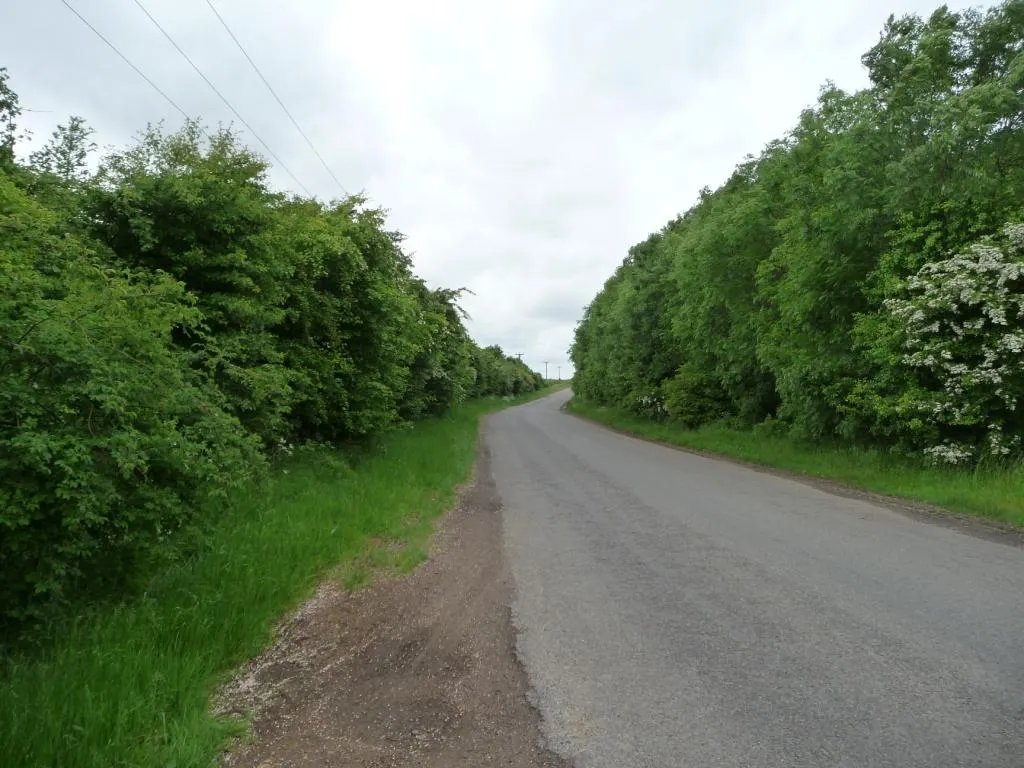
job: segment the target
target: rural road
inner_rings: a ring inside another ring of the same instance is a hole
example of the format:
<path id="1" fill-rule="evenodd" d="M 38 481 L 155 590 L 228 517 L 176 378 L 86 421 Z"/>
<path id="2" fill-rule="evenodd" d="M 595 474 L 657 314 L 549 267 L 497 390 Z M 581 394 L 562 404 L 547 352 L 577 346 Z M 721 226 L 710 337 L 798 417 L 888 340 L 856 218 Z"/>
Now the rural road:
<path id="1" fill-rule="evenodd" d="M 485 427 L 494 480 L 503 505 L 505 550 L 516 586 L 513 608 L 518 644 L 549 746 L 581 768 L 693 767 L 1020 768 L 1024 765 L 1024 550 L 918 520 L 859 500 L 839 497 L 798 482 L 632 439 L 560 412 L 568 392 L 494 415 Z"/>

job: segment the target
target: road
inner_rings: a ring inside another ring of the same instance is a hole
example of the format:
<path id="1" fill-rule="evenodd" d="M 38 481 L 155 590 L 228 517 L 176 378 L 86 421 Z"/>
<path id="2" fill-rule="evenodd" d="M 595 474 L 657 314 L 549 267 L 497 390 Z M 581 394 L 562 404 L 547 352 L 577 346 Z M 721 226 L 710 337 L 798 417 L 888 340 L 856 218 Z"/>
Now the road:
<path id="1" fill-rule="evenodd" d="M 492 416 L 485 433 L 504 516 L 504 545 L 517 588 L 513 606 L 519 648 L 550 745 L 579 768 L 694 767 L 1003 768 L 1024 767 L 1024 550 L 912 518 L 856 499 L 839 497 L 796 481 L 625 437 L 559 411 L 567 392 Z"/>

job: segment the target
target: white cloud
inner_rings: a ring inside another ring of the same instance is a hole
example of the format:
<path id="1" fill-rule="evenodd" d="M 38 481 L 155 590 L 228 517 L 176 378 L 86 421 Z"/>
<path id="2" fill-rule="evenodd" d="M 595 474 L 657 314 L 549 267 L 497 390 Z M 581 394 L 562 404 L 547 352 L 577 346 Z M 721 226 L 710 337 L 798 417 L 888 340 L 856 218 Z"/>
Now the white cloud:
<path id="1" fill-rule="evenodd" d="M 566 353 L 578 314 L 633 244 L 693 203 L 700 187 L 719 185 L 738 162 L 790 128 L 827 79 L 852 90 L 865 84 L 859 57 L 874 43 L 889 12 L 930 14 L 936 4 L 922 0 L 839 2 L 732 0 L 704 3 L 669 0 L 494 0 L 379 0 L 375 2 L 312 0 L 288 4 L 263 0 L 216 0 L 218 7 L 350 192 L 365 190 L 374 202 L 389 209 L 391 224 L 406 233 L 419 273 L 432 283 L 474 290 L 465 302 L 477 340 L 520 353 L 536 369 L 546 360 L 568 372 Z M 27 125 L 43 135 L 68 114 L 82 114 L 96 127 L 102 144 L 122 145 L 148 121 L 180 117 L 59 3 L 21 3 L 5 11 L 5 64 L 26 107 L 51 111 L 26 114 Z M 326 198 L 339 192 L 201 0 L 145 0 L 145 4 L 308 188 Z M 69 0 L 185 109 L 212 122 L 232 120 L 230 114 L 130 0 Z M 280 186 L 296 188 L 282 170 L 272 176 Z"/>

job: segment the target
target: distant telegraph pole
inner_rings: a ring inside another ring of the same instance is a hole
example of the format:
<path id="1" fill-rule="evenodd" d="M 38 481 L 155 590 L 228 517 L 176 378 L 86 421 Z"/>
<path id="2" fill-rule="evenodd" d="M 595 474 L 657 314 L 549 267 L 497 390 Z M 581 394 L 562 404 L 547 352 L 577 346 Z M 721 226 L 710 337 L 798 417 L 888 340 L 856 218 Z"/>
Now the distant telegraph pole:
<path id="1" fill-rule="evenodd" d="M 558 374 L 558 380 L 561 381 L 561 376 L 560 372 L 561 366 L 559 365 L 557 366 Z"/>
<path id="2" fill-rule="evenodd" d="M 544 376 L 545 380 L 548 380 L 548 361 L 544 361 L 545 369 L 545 374 Z"/>

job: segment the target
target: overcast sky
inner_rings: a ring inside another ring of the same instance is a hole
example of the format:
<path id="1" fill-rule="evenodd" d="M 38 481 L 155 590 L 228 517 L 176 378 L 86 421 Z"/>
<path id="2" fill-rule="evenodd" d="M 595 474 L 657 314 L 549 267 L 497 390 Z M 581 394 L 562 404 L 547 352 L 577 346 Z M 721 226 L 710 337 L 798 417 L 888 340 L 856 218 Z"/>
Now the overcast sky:
<path id="1" fill-rule="evenodd" d="M 700 187 L 721 185 L 736 164 L 790 128 L 827 79 L 849 90 L 867 84 L 859 56 L 874 44 L 889 13 L 930 13 L 938 3 L 919 0 L 379 0 L 213 0 L 219 10 L 346 188 L 390 210 L 390 225 L 406 233 L 418 273 L 434 285 L 469 288 L 470 331 L 481 344 L 497 343 L 542 371 L 545 360 L 569 373 L 567 351 L 578 316 L 630 247 L 695 202 Z M 182 118 L 58 0 L 10 0 L 4 4 L 2 65 L 29 112 L 22 122 L 42 139 L 71 113 L 87 117 L 101 145 L 123 146 L 149 121 Z M 224 31 L 204 0 L 143 0 L 144 4 L 306 187 L 326 200 L 340 192 Z M 67 0 L 185 110 L 213 124 L 234 118 L 132 0 Z M 291 177 L 275 168 L 274 185 L 299 191 Z M 247 131 L 246 142 L 263 152 Z"/>

